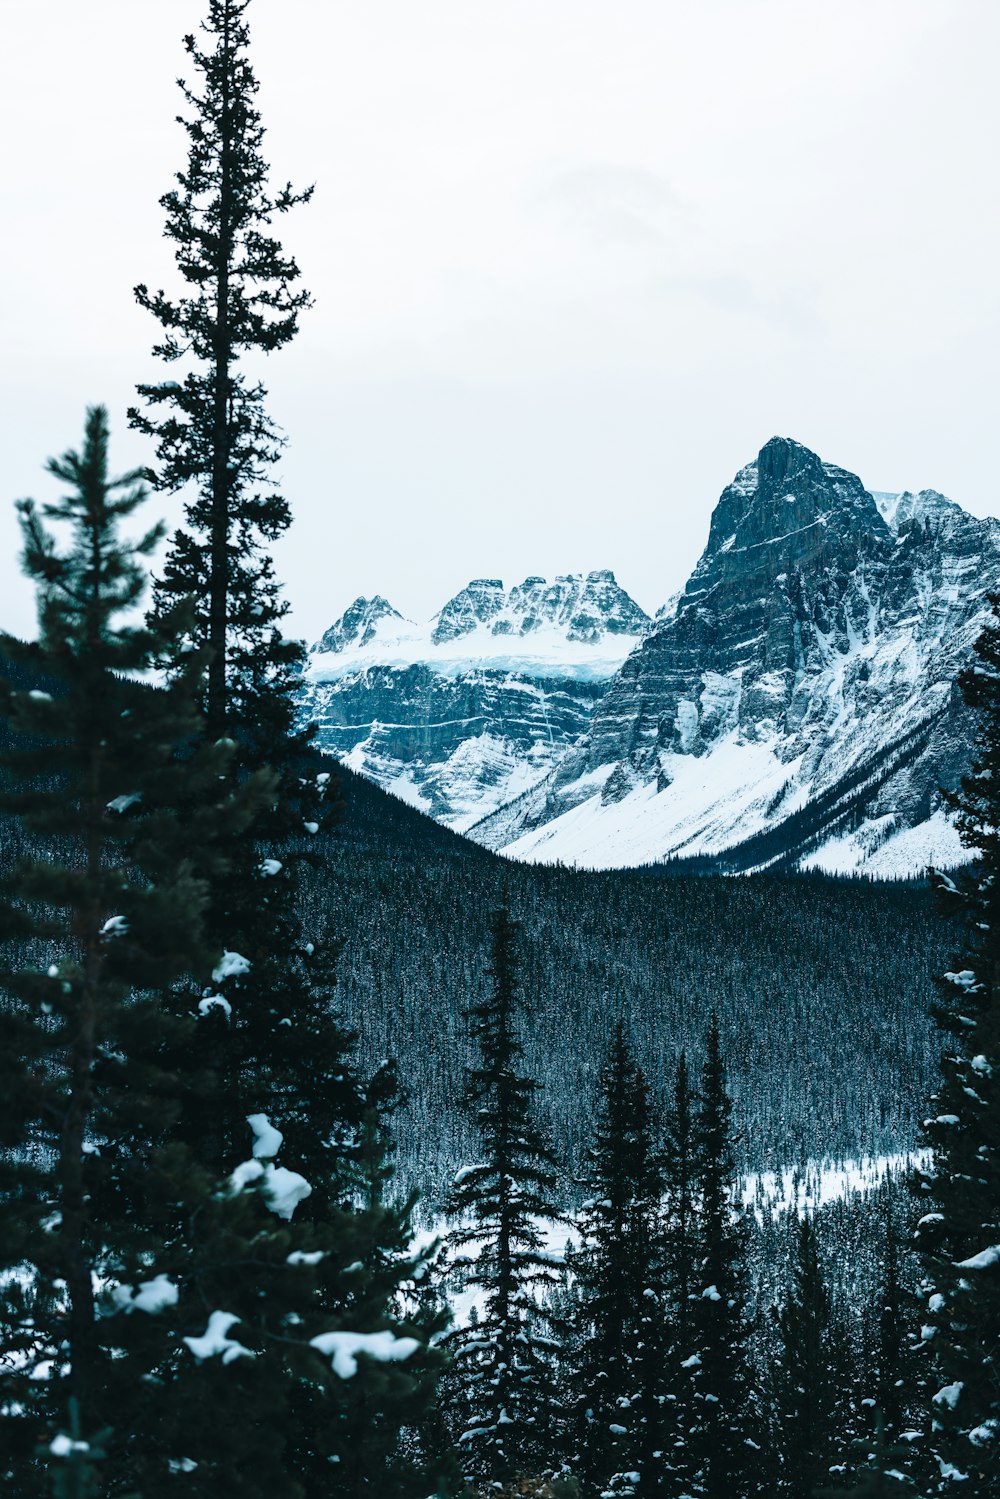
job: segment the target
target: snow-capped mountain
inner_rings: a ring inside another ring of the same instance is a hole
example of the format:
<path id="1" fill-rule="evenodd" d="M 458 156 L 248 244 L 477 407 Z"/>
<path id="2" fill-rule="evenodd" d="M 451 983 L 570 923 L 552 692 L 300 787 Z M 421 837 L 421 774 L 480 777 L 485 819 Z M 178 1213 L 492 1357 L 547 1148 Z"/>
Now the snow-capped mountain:
<path id="1" fill-rule="evenodd" d="M 976 519 L 936 492 L 873 496 L 856 477 L 789 440 L 774 438 L 723 493 L 713 514 L 707 546 L 683 593 L 659 615 L 603 694 L 583 742 L 566 750 L 543 781 L 472 828 L 471 836 L 520 859 L 616 868 L 676 856 L 704 856 L 720 867 L 748 869 L 783 863 L 893 875 L 960 861 L 962 848 L 942 808 L 938 787 L 954 784 L 967 763 L 972 728 L 955 683 L 987 612 L 984 592 L 1000 586 L 1000 521 Z"/>
<path id="2" fill-rule="evenodd" d="M 535 575 L 507 591 L 498 579 L 474 579 L 423 626 L 405 619 L 383 598 L 357 599 L 312 648 L 307 684 L 306 712 L 319 723 L 319 743 L 353 767 L 453 827 L 462 830 L 541 781 L 588 728 L 593 711 L 611 679 L 649 626 L 649 618 L 618 584 L 610 570 L 557 577 L 553 583 Z"/>

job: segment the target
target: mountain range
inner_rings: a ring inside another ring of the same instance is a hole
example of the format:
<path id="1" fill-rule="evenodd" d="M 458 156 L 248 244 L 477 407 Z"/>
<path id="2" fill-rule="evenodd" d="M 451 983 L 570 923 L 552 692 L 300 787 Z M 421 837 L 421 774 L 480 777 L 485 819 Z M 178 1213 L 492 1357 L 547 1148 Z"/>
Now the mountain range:
<path id="1" fill-rule="evenodd" d="M 358 599 L 312 648 L 306 710 L 318 722 L 320 747 L 451 827 L 462 831 L 546 779 L 587 731 L 595 709 L 620 666 L 641 640 L 651 621 L 607 570 L 547 580 L 533 576 L 506 592 L 500 579 L 474 579 L 423 626 L 404 619 L 384 598 Z"/>
<path id="2" fill-rule="evenodd" d="M 404 620 L 383 598 L 357 600 L 312 649 L 306 703 L 325 749 L 458 831 L 518 859 L 610 869 L 677 859 L 726 870 L 799 867 L 894 876 L 959 862 L 963 852 L 939 797 L 968 767 L 973 726 L 955 682 L 988 613 L 985 592 L 1000 587 L 1000 521 L 974 517 L 934 490 L 890 495 L 866 490 L 860 479 L 787 438 L 772 438 L 722 493 L 712 516 L 706 547 L 682 593 L 650 619 L 605 570 L 547 581 L 534 576 L 507 592 L 498 580 L 475 580 L 423 627 Z"/>

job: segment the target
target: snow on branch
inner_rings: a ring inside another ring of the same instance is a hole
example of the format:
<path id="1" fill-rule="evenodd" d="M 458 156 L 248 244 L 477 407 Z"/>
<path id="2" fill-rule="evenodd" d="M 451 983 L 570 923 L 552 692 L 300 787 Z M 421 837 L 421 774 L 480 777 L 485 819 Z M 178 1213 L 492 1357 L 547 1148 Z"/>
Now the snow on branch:
<path id="1" fill-rule="evenodd" d="M 403 1362 L 419 1350 L 420 1342 L 413 1338 L 397 1338 L 390 1330 L 375 1333 L 329 1332 L 312 1338 L 309 1343 L 322 1354 L 331 1358 L 333 1371 L 342 1379 L 349 1379 L 356 1374 L 358 1367 L 358 1356 L 363 1355 L 379 1362 Z"/>

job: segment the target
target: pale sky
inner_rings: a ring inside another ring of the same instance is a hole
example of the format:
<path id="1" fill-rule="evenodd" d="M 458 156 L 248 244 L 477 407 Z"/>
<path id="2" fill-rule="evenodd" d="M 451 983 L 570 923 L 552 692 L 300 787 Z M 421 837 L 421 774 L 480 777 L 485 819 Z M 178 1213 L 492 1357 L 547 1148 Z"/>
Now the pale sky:
<path id="1" fill-rule="evenodd" d="M 717 493 L 773 433 L 796 437 L 878 489 L 936 487 L 978 513 L 1000 513 L 997 472 L 1000 92 L 1000 7 L 995 0 L 282 0 L 254 0 L 249 14 L 274 181 L 316 182 L 315 201 L 279 223 L 317 301 L 294 345 L 268 362 L 271 409 L 291 440 L 281 471 L 297 522 L 277 554 L 298 632 L 312 641 L 357 594 L 380 592 L 409 617 L 426 618 L 472 576 L 523 577 L 608 566 L 651 613 L 682 584 L 703 545 Z M 184 159 L 176 77 L 186 66 L 180 38 L 201 19 L 203 0 L 0 0 L 0 127 L 4 222 L 0 245 L 1 626 L 30 631 L 34 605 L 17 573 L 13 499 L 54 493 L 40 470 L 46 456 L 79 442 L 87 402 L 110 406 L 118 467 L 152 460 L 123 420 L 135 381 L 152 376 L 153 321 L 132 303 L 133 283 L 174 286 L 157 200 Z"/>

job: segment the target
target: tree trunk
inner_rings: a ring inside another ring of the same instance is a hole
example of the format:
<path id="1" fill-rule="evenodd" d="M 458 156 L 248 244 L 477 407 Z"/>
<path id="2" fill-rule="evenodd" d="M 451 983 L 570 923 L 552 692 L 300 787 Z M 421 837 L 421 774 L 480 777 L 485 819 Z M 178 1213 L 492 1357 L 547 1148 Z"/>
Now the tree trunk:
<path id="1" fill-rule="evenodd" d="M 223 36 L 223 60 L 220 177 L 220 217 L 216 293 L 216 318 L 213 381 L 212 446 L 212 516 L 210 556 L 208 644 L 211 652 L 208 670 L 207 718 L 210 734 L 220 737 L 225 733 L 227 713 L 227 666 L 226 657 L 229 592 L 230 476 L 230 369 L 232 354 L 229 320 L 230 272 L 232 261 L 232 155 L 230 90 L 231 42 L 228 7 Z"/>

